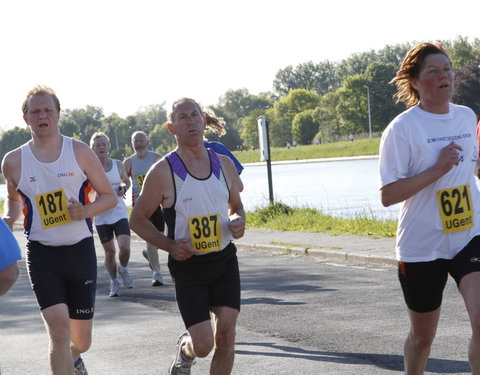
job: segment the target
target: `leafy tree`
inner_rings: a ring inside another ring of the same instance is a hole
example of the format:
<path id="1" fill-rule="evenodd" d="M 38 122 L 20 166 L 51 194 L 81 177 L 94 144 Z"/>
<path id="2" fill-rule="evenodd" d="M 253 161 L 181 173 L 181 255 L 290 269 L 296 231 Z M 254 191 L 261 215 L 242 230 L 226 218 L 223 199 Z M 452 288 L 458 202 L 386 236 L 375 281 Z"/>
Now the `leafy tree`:
<path id="1" fill-rule="evenodd" d="M 102 122 L 104 118 L 103 110 L 101 107 L 91 106 L 87 105 L 85 109 L 66 109 L 61 116 L 59 126 L 62 133 L 68 136 L 77 136 L 82 141 L 88 144 L 91 136 L 93 133 L 102 129 Z"/>
<path id="2" fill-rule="evenodd" d="M 241 121 L 243 128 L 241 136 L 243 140 L 243 145 L 249 149 L 253 147 L 254 148 L 259 148 L 258 120 L 258 116 L 265 115 L 268 122 L 273 116 L 273 109 L 269 109 L 265 110 L 261 109 L 255 109 L 247 116 L 242 119 Z"/>
<path id="3" fill-rule="evenodd" d="M 365 86 L 369 87 L 371 114 L 372 132 L 378 132 L 383 130 L 393 118 L 401 112 L 404 108 L 403 104 L 395 104 L 393 98 L 396 88 L 394 85 L 389 83 L 396 73 L 396 68 L 393 64 L 387 63 L 372 63 L 367 69 L 364 76 L 366 80 Z M 363 93 L 366 94 L 365 92 L 366 88 L 365 87 Z"/>
<path id="4" fill-rule="evenodd" d="M 315 120 L 314 113 L 315 110 L 307 110 L 295 115 L 292 124 L 292 139 L 296 140 L 300 144 L 307 144 L 311 143 L 314 137 L 317 133 L 319 128 L 319 123 Z"/>
<path id="5" fill-rule="evenodd" d="M 292 122 L 295 115 L 306 110 L 313 109 L 318 106 L 320 97 L 314 92 L 302 89 L 297 89 L 292 91 L 286 96 L 278 101 L 274 106 L 274 112 L 273 121 L 270 122 L 270 138 L 272 146 L 282 146 L 291 141 L 292 129 Z"/>
<path id="6" fill-rule="evenodd" d="M 444 41 L 443 44 L 447 47 L 449 56 L 452 63 L 453 69 L 460 69 L 476 60 L 480 59 L 480 50 L 479 46 L 480 42 L 480 39 L 475 39 L 473 44 L 469 43 L 467 37 L 458 36 L 456 40 L 452 41 Z"/>
<path id="7" fill-rule="evenodd" d="M 452 100 L 455 103 L 468 106 L 473 109 L 478 116 L 480 116 L 480 59 L 466 65 L 456 73 L 455 82 L 455 91 Z"/>
<path id="8" fill-rule="evenodd" d="M 132 149 L 130 143 L 131 135 L 132 131 L 127 120 L 120 117 L 116 113 L 112 113 L 112 114 L 103 120 L 102 129 L 108 136 L 110 140 L 111 145 L 110 156 L 117 159 L 122 160 L 127 157 L 132 153 Z"/>
<path id="9" fill-rule="evenodd" d="M 220 97 L 218 105 L 212 107 L 217 116 L 225 118 L 226 134 L 221 137 L 214 133 L 210 132 L 206 134 L 207 139 L 214 141 L 219 141 L 225 144 L 229 149 L 234 150 L 242 145 L 243 141 L 240 135 L 243 129 L 242 119 L 248 116 L 253 111 L 260 109 L 265 109 L 273 106 L 272 93 L 262 93 L 255 95 L 250 94 L 248 90 L 244 89 L 230 90 Z"/>
<path id="10" fill-rule="evenodd" d="M 162 155 L 164 155 L 169 152 L 176 148 L 176 141 L 174 137 L 168 130 L 166 126 L 166 122 L 162 124 L 157 124 L 150 134 L 148 136 L 150 144 L 155 151 Z"/>
<path id="11" fill-rule="evenodd" d="M 165 103 L 160 104 L 155 104 L 146 106 L 139 109 L 133 116 L 135 119 L 135 126 L 133 132 L 138 130 L 143 131 L 148 134 L 158 125 L 164 124 L 167 120 L 167 113 L 164 107 Z"/>
<path id="12" fill-rule="evenodd" d="M 277 72 L 273 85 L 274 91 L 281 97 L 286 95 L 291 91 L 297 89 L 303 89 L 311 91 L 321 95 L 339 87 L 341 83 L 336 74 L 336 65 L 328 60 L 326 62 L 314 63 L 311 61 L 297 65 L 295 68 L 289 66 Z"/>
<path id="13" fill-rule="evenodd" d="M 15 127 L 15 128 L 5 131 L 0 134 L 0 161 L 2 160 L 6 153 L 20 146 L 28 141 L 31 137 L 31 133 L 28 127 L 23 128 Z"/>
<path id="14" fill-rule="evenodd" d="M 341 135 L 340 118 L 338 112 L 338 106 L 342 89 L 338 89 L 325 95 L 320 98 L 320 105 L 313 111 L 313 116 L 319 125 L 318 133 L 314 136 L 322 143 L 339 140 L 338 139 Z"/>

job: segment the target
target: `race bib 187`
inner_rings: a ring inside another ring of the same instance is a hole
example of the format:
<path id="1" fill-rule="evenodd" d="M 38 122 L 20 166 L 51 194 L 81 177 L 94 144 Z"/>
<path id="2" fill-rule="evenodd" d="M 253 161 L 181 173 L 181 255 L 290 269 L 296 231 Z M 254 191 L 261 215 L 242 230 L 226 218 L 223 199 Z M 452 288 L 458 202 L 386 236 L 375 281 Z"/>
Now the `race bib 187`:
<path id="1" fill-rule="evenodd" d="M 444 233 L 450 233 L 465 230 L 471 228 L 474 224 L 474 220 L 471 193 L 469 184 L 463 185 L 443 190 L 437 191 L 437 199 L 439 207 L 443 230 Z"/>
<path id="2" fill-rule="evenodd" d="M 50 192 L 36 196 L 35 199 L 43 230 L 46 229 L 65 224 L 72 221 L 68 211 L 67 201 L 65 193 L 63 189 Z"/>
<path id="3" fill-rule="evenodd" d="M 221 250 L 221 236 L 220 219 L 219 214 L 213 214 L 209 215 L 199 216 L 189 218 L 189 227 L 192 246 L 202 253 L 208 253 L 208 252 Z"/>

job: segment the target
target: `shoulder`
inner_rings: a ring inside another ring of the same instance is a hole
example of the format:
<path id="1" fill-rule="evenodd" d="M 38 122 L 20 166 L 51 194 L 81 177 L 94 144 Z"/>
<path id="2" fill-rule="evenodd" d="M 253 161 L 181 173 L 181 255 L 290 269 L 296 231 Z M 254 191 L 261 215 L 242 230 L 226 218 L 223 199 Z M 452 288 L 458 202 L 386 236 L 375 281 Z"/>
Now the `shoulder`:
<path id="1" fill-rule="evenodd" d="M 93 153 L 93 152 L 89 146 L 85 143 L 79 140 L 73 139 L 72 137 L 72 146 L 75 153 L 77 153 L 77 152 L 81 154 L 88 153 L 88 154 Z"/>
<path id="2" fill-rule="evenodd" d="M 21 146 L 17 148 L 8 152 L 4 157 L 2 161 L 2 171 L 6 168 L 20 168 L 21 158 L 21 147 L 23 146 Z"/>
<path id="3" fill-rule="evenodd" d="M 163 157 L 161 155 L 156 152 L 152 151 L 149 151 L 149 152 L 153 157 L 155 161 L 159 160 Z"/>
<path id="4" fill-rule="evenodd" d="M 221 163 L 222 168 L 226 173 L 231 174 L 229 173 L 237 174 L 237 172 L 234 164 L 232 160 L 227 156 L 220 154 L 217 153 L 217 155 Z"/>
<path id="5" fill-rule="evenodd" d="M 461 115 L 466 117 L 474 123 L 477 124 L 477 118 L 475 112 L 469 107 L 462 105 L 454 104 L 450 104 L 450 106 L 451 110 L 456 112 Z"/>

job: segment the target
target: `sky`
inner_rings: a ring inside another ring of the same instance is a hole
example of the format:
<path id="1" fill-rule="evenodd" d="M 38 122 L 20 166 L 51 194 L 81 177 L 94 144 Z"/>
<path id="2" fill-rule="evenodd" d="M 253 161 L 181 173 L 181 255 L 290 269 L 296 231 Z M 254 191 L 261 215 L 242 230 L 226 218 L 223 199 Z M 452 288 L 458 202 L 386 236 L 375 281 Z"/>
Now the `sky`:
<path id="1" fill-rule="evenodd" d="M 386 46 L 416 41 L 455 40 L 458 36 L 467 37 L 470 42 L 480 37 L 480 2 L 469 0 L 446 1 L 324 0 L 202 0 L 17 0 L 0 2 L 0 131 L 17 126 L 25 126 L 22 118 L 21 105 L 28 91 L 38 84 L 47 85 L 56 91 L 63 109 L 84 108 L 88 105 L 102 107 L 106 116 L 114 112 L 123 118 L 153 104 L 165 104 L 167 109 L 175 99 L 186 96 L 196 99 L 203 105 L 215 105 L 226 91 L 245 88 L 252 94 L 270 91 L 277 71 L 306 62 L 340 61 L 355 53 L 381 49 Z"/>

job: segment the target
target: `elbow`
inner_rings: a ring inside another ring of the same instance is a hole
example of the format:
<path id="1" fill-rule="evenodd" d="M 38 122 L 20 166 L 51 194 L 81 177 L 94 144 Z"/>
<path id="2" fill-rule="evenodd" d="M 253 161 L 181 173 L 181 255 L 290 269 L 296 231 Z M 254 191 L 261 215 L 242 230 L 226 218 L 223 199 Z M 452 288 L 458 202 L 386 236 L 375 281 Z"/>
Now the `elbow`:
<path id="1" fill-rule="evenodd" d="M 396 203 L 391 195 L 386 192 L 386 191 L 382 189 L 380 193 L 381 197 L 381 202 L 384 207 L 388 207 Z"/>
<path id="2" fill-rule="evenodd" d="M 387 199 L 384 199 L 382 196 L 381 202 L 384 207 L 388 207 L 394 204 L 394 203 Z"/>

